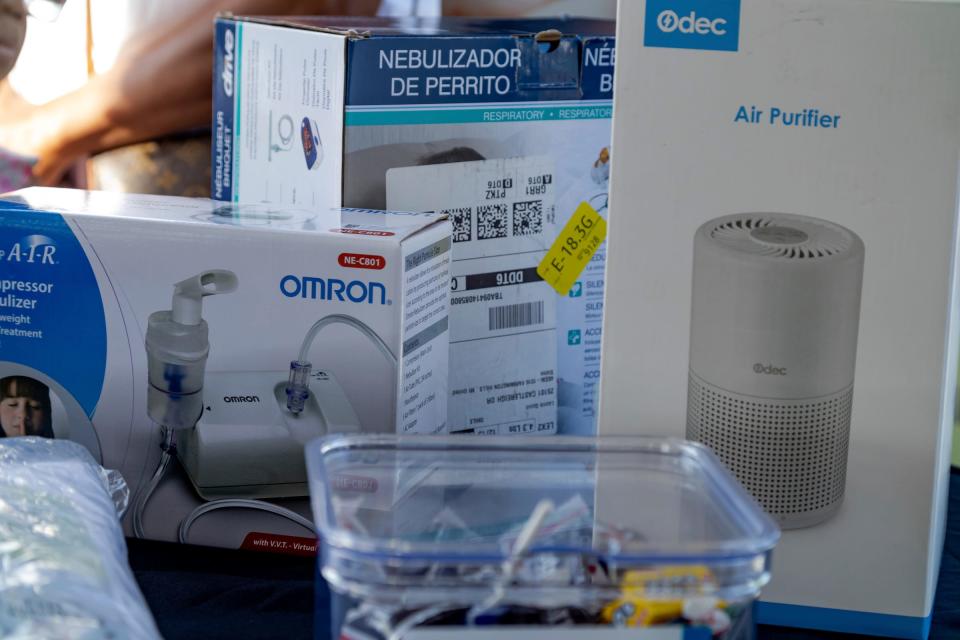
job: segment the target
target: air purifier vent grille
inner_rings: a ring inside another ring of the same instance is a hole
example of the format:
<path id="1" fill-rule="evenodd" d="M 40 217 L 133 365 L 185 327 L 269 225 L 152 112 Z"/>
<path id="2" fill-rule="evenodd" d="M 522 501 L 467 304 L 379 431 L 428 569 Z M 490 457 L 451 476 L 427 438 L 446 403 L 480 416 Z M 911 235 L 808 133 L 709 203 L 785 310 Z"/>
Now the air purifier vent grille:
<path id="1" fill-rule="evenodd" d="M 841 227 L 827 222 L 805 217 L 770 214 L 745 214 L 722 219 L 710 231 L 710 237 L 725 246 L 740 252 L 789 259 L 818 259 L 839 255 L 849 250 L 853 243 L 851 234 Z"/>
<path id="2" fill-rule="evenodd" d="M 735 394 L 712 386 L 691 375 L 689 382 L 687 437 L 711 447 L 769 513 L 778 518 L 783 526 L 805 526 L 829 516 L 839 505 L 844 493 L 852 400 L 852 386 L 836 394 L 811 400 L 773 400 Z"/>

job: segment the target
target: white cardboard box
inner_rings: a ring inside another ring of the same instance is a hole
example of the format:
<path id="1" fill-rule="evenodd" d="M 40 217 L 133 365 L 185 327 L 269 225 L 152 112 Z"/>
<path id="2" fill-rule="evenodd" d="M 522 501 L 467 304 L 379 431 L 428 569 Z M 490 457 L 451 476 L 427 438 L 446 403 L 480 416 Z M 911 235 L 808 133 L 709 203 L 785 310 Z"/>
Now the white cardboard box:
<path id="1" fill-rule="evenodd" d="M 180 523 L 197 508 L 224 498 L 268 500 L 309 517 L 303 446 L 309 439 L 335 432 L 435 433 L 445 431 L 451 225 L 442 216 L 342 209 L 306 211 L 291 208 L 225 204 L 208 200 L 35 188 L 4 196 L 0 207 L 0 394 L 28 398 L 38 409 L 30 415 L 2 416 L 3 435 L 35 435 L 72 439 L 85 445 L 102 465 L 122 471 L 133 495 L 147 485 L 160 459 L 161 426 L 175 430 L 177 455 L 143 511 L 143 537 L 176 540 Z M 217 510 L 196 520 L 187 538 L 194 543 L 311 553 L 316 543 L 309 531 L 276 515 L 248 509 Z M 312 362 L 302 411 L 288 405 L 287 382 L 292 360 Z M 137 508 L 132 505 L 127 516 L 128 531 Z"/>
<path id="2" fill-rule="evenodd" d="M 960 4 L 853 0 L 724 0 L 650 0 L 619 5 L 610 241 L 603 349 L 600 432 L 695 436 L 712 445 L 786 528 L 758 612 L 759 622 L 917 638 L 928 632 L 942 545 L 957 362 L 956 265 L 960 116 Z M 723 226 L 720 216 L 747 212 L 752 222 Z M 822 222 L 779 218 L 779 212 L 816 218 Z M 838 413 L 809 418 L 824 407 Z"/>

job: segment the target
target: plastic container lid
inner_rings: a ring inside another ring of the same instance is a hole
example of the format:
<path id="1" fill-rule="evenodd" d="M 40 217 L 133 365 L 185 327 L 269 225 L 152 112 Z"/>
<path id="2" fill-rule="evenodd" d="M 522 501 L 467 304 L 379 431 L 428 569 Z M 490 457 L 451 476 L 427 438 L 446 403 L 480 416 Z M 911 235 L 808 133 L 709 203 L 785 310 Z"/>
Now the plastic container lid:
<path id="1" fill-rule="evenodd" d="M 671 594 L 702 593 L 707 581 L 712 594 L 722 598 L 754 596 L 769 579 L 769 555 L 780 536 L 778 527 L 706 447 L 678 440 L 645 438 L 528 438 L 336 435 L 310 442 L 306 453 L 313 508 L 324 549 L 323 574 L 335 589 L 360 597 L 403 591 L 404 602 L 411 600 L 411 590 L 446 588 L 446 595 L 480 589 L 508 577 L 514 589 L 573 589 L 581 601 L 588 590 L 621 584 L 625 577 L 685 566 L 687 581 L 668 581 Z M 600 569 L 618 575 L 607 584 L 598 575 L 577 575 L 582 566 L 591 574 Z"/>

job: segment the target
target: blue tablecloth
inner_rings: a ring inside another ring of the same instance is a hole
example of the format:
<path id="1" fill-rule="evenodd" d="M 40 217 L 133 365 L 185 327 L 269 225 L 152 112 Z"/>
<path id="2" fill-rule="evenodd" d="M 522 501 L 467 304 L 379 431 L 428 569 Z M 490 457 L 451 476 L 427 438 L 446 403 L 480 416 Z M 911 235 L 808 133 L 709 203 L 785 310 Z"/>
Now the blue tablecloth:
<path id="1" fill-rule="evenodd" d="M 325 632 L 316 638 L 329 638 L 329 609 L 325 607 L 315 612 L 315 568 L 313 560 L 270 554 L 184 546 L 167 543 L 128 540 L 130 561 L 139 584 L 166 640 L 202 638 L 208 639 L 279 638 L 286 640 L 313 639 L 315 627 Z M 960 639 L 960 471 L 952 472 L 947 532 L 931 631 L 931 640 Z M 796 640 L 831 638 L 853 640 L 864 636 L 823 633 L 773 627 L 760 627 L 759 639 Z M 316 601 L 329 603 L 327 588 L 321 583 Z"/>

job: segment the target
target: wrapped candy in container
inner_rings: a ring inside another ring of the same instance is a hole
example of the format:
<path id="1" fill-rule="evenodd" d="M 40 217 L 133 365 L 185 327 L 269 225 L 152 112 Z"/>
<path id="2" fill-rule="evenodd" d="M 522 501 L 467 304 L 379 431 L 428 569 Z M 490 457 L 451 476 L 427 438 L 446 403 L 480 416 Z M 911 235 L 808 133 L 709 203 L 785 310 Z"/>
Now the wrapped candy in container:
<path id="1" fill-rule="evenodd" d="M 752 604 L 770 577 L 770 557 L 780 530 L 707 448 L 683 441 L 643 438 L 586 439 L 555 437 L 520 439 L 452 437 L 342 436 L 313 441 L 306 450 L 313 506 L 324 549 L 319 568 L 333 595 L 333 637 L 345 640 L 481 640 L 488 637 L 542 638 L 739 639 L 753 636 Z"/>

